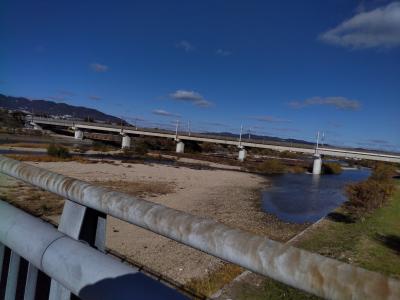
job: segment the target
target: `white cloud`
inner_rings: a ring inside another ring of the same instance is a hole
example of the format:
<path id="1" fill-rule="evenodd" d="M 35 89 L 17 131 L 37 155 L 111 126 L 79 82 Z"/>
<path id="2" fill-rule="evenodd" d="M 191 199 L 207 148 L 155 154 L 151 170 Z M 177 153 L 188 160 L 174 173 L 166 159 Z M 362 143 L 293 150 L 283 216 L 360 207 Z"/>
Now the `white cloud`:
<path id="1" fill-rule="evenodd" d="M 385 6 L 366 12 L 361 12 L 355 15 L 351 18 L 343 22 L 336 27 L 327 31 L 319 36 L 320 40 L 326 43 L 355 49 L 376 48 L 391 48 L 400 46 L 400 2 L 393 2 Z"/>
<path id="2" fill-rule="evenodd" d="M 108 71 L 109 67 L 106 65 L 105 65 L 98 63 L 92 63 L 90 66 L 91 69 L 96 72 L 104 72 Z"/>
<path id="3" fill-rule="evenodd" d="M 273 116 L 268 115 L 266 116 L 256 116 L 252 117 L 252 119 L 263 122 L 274 123 L 286 123 L 291 122 L 290 120 L 278 118 Z"/>
<path id="4" fill-rule="evenodd" d="M 221 49 L 217 49 L 216 54 L 222 56 L 228 56 L 232 54 L 232 52 L 230 51 L 225 50 Z"/>
<path id="5" fill-rule="evenodd" d="M 161 116 L 170 117 L 180 117 L 178 116 L 180 115 L 176 114 L 160 109 L 156 109 L 152 111 L 153 114 Z"/>
<path id="6" fill-rule="evenodd" d="M 92 95 L 88 97 L 90 100 L 101 100 L 102 98 L 98 96 L 94 95 Z"/>
<path id="7" fill-rule="evenodd" d="M 198 93 L 193 91 L 183 90 L 178 90 L 168 95 L 173 99 L 179 101 L 189 102 L 193 104 L 194 105 L 201 107 L 209 107 L 213 105 L 213 103 L 205 99 L 202 95 Z"/>
<path id="8" fill-rule="evenodd" d="M 343 110 L 358 110 L 361 106 L 360 102 L 356 100 L 348 99 L 344 97 L 336 96 L 338 97 L 314 97 L 306 99 L 303 101 L 293 101 L 289 103 L 290 108 L 295 108 L 297 109 L 309 106 L 320 105 L 324 105 L 333 106 L 338 109 Z"/>
<path id="9" fill-rule="evenodd" d="M 174 45 L 178 48 L 185 50 L 187 52 L 194 50 L 195 48 L 192 44 L 185 40 L 183 40 L 178 42 Z"/>

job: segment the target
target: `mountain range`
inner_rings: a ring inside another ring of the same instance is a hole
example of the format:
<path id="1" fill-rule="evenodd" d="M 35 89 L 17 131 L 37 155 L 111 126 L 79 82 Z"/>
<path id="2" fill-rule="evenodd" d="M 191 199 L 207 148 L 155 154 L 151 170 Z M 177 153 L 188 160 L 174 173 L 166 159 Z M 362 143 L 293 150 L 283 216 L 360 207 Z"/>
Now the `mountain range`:
<path id="1" fill-rule="evenodd" d="M 121 119 L 111 115 L 106 114 L 98 110 L 81 106 L 75 106 L 64 103 L 58 103 L 53 101 L 45 100 L 32 100 L 22 97 L 17 97 L 0 94 L 0 107 L 9 110 L 16 110 L 29 112 L 33 112 L 36 114 L 50 115 L 57 116 L 63 116 L 67 115 L 72 116 L 75 118 L 83 119 L 88 118 L 101 121 L 115 123 L 120 123 Z"/>

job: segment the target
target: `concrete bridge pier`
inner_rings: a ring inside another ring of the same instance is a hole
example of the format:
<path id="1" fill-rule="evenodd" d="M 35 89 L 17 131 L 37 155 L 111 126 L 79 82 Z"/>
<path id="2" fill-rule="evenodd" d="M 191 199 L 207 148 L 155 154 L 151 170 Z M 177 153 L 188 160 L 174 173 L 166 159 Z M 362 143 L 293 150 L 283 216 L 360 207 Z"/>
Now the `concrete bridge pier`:
<path id="1" fill-rule="evenodd" d="M 238 160 L 242 162 L 244 161 L 247 155 L 247 152 L 245 148 L 244 147 L 240 147 L 240 149 L 238 155 Z"/>
<path id="2" fill-rule="evenodd" d="M 78 139 L 82 140 L 84 137 L 84 132 L 82 130 L 75 128 L 74 134 L 74 138 L 77 139 Z"/>
<path id="3" fill-rule="evenodd" d="M 131 146 L 131 137 L 125 134 L 122 137 L 122 143 L 121 148 L 124 149 L 129 149 Z"/>
<path id="4" fill-rule="evenodd" d="M 32 127 L 33 125 L 34 130 L 43 130 L 41 126 L 34 122 L 31 122 Z"/>
<path id="5" fill-rule="evenodd" d="M 320 155 L 318 154 L 317 153 L 314 157 L 313 168 L 312 173 L 315 175 L 319 175 L 321 174 L 322 164 L 322 160 Z"/>
<path id="6" fill-rule="evenodd" d="M 176 149 L 176 153 L 184 153 L 184 148 L 185 144 L 181 141 L 177 140 Z"/>

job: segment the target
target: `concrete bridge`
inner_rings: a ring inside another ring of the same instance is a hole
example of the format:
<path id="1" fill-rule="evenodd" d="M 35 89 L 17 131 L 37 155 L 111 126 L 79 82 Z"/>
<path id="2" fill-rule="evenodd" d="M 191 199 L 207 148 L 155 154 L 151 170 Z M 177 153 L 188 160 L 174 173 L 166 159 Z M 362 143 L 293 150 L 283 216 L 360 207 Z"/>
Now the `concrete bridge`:
<path id="1" fill-rule="evenodd" d="M 234 139 L 228 137 L 196 133 L 186 134 L 179 133 L 177 129 L 175 132 L 167 130 L 140 128 L 129 126 L 122 126 L 99 123 L 94 123 L 79 121 L 38 118 L 36 117 L 30 121 L 34 128 L 41 129 L 41 125 L 66 127 L 74 129 L 76 139 L 82 139 L 84 135 L 84 130 L 90 130 L 121 134 L 122 136 L 122 148 L 129 148 L 131 145 L 131 136 L 136 136 L 138 135 L 174 139 L 176 142 L 176 153 L 184 153 L 184 141 L 194 141 L 237 146 L 239 150 L 238 153 L 238 159 L 242 161 L 246 158 L 246 148 L 254 148 L 269 149 L 279 151 L 287 151 L 315 155 L 314 168 L 314 173 L 319 175 L 322 162 L 320 157 L 323 155 L 344 158 L 370 160 L 400 163 L 400 155 L 385 153 L 381 153 L 374 151 L 359 151 L 348 149 L 329 147 L 319 147 L 315 148 L 313 145 L 297 144 L 293 146 L 257 140 L 250 140 L 246 141 Z"/>

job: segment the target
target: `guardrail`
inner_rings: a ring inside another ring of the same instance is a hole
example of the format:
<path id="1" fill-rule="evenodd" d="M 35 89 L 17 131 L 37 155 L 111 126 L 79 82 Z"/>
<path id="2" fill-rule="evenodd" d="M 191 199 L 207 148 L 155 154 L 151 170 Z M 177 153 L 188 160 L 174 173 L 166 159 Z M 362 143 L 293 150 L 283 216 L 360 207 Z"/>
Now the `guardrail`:
<path id="1" fill-rule="evenodd" d="M 207 218 L 202 218 L 141 199 L 94 185 L 0 156 L 0 172 L 59 195 L 67 199 L 58 230 L 74 238 L 85 237 L 90 244 L 101 249 L 104 245 L 105 216 L 109 215 L 141 227 L 229 262 L 234 263 L 254 272 L 267 276 L 289 285 L 328 299 L 400 299 L 400 282 L 392 278 L 306 251 L 237 229 L 232 228 Z M 67 261 L 71 259 L 72 254 L 64 257 Z M 81 255 L 77 252 L 73 255 Z"/>
<path id="2" fill-rule="evenodd" d="M 143 299 L 187 299 L 184 296 L 141 273 L 136 269 L 120 262 L 81 242 L 74 239 L 59 231 L 49 224 L 18 209 L 3 201 L 0 201 L 0 271 L 5 260 L 5 256 L 9 256 L 8 271 L 4 293 L 4 299 L 21 299 L 23 288 L 23 299 L 48 298 L 42 294 L 49 294 L 49 299 L 65 299 L 70 298 L 70 292 L 83 299 L 116 299 L 116 295 L 122 295 L 117 299 L 130 299 L 134 296 Z M 39 270 L 54 280 L 47 291 L 36 289 L 38 282 Z M 22 260 L 29 263 L 25 272 L 21 271 Z"/>

